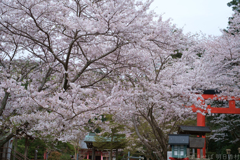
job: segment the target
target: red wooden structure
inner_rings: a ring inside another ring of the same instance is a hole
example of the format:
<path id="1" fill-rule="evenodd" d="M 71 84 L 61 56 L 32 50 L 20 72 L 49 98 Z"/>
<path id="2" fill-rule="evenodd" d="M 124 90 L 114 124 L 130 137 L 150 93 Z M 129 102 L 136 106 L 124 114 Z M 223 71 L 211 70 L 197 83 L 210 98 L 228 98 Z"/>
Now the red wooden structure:
<path id="1" fill-rule="evenodd" d="M 208 105 L 206 110 L 204 110 L 200 108 L 198 108 L 193 105 L 191 107 L 194 113 L 195 112 L 200 111 L 201 113 L 197 112 L 197 126 L 205 126 L 205 117 L 202 113 L 208 113 L 209 109 L 210 111 L 210 113 L 229 114 L 240 114 L 240 108 L 236 108 L 235 102 L 238 101 L 240 101 L 240 98 L 233 97 L 219 96 L 215 94 L 202 94 L 203 99 L 206 100 L 210 99 L 217 100 L 225 100 L 229 102 L 229 107 L 227 108 L 222 108 L 212 107 L 209 105 Z M 203 150 L 203 158 L 207 157 L 206 156 L 206 140 L 205 143 Z M 197 157 L 200 158 L 200 149 L 197 149 Z M 202 137 L 205 138 L 205 136 Z M 204 100 L 203 103 L 204 105 Z"/>
<path id="2" fill-rule="evenodd" d="M 184 158 L 177 158 L 169 157 L 170 160 L 189 160 L 189 158 L 188 157 Z"/>

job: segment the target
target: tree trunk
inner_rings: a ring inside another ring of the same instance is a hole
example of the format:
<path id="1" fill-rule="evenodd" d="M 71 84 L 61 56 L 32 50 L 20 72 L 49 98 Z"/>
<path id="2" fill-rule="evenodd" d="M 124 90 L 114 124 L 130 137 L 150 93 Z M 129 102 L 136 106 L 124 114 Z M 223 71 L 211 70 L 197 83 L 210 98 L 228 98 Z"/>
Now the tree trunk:
<path id="1" fill-rule="evenodd" d="M 15 135 L 14 142 L 14 153 L 13 160 L 15 160 L 17 148 L 17 137 Z"/>
<path id="2" fill-rule="evenodd" d="M 78 160 L 78 155 L 79 147 L 78 146 L 74 146 L 75 154 L 75 160 Z"/>
<path id="3" fill-rule="evenodd" d="M 74 159 L 77 160 L 76 153 L 77 148 L 76 150 L 77 146 L 74 145 L 74 151 L 75 155 L 74 153 Z"/>
<path id="4" fill-rule="evenodd" d="M 1 102 L 0 111 L 0 116 L 2 116 L 3 112 L 4 111 L 7 104 L 8 96 L 9 98 L 10 93 L 6 92 L 6 88 L 5 91 L 4 89 L 5 93 L 4 97 Z"/>
<path id="5" fill-rule="evenodd" d="M 92 160 L 95 160 L 95 149 L 96 148 L 92 147 Z"/>
<path id="6" fill-rule="evenodd" d="M 113 145 L 113 134 L 112 132 L 111 136 L 110 149 L 111 149 L 110 152 L 110 160 L 112 160 L 113 147 L 112 143 Z"/>
<path id="7" fill-rule="evenodd" d="M 0 136 L 0 148 L 4 146 L 3 145 L 7 142 L 13 137 L 14 137 L 14 134 L 12 133 L 4 133 L 6 134 L 2 133 Z"/>
<path id="8" fill-rule="evenodd" d="M 116 160 L 119 160 L 117 159 L 118 157 L 118 149 L 116 149 Z"/>
<path id="9" fill-rule="evenodd" d="M 109 160 L 112 160 L 112 147 L 110 150 L 110 155 Z"/>
<path id="10" fill-rule="evenodd" d="M 26 160 L 26 159 L 28 152 L 28 138 L 26 134 L 25 145 L 25 149 L 24 156 L 24 160 Z"/>
<path id="11" fill-rule="evenodd" d="M 147 151 L 148 150 L 152 152 L 154 151 L 156 153 L 151 156 L 152 158 L 150 159 L 156 160 L 160 159 L 163 160 L 167 158 L 167 155 L 166 156 L 165 152 L 165 150 L 167 154 L 167 149 L 166 151 L 164 146 L 163 148 L 162 146 L 167 144 L 167 141 L 165 144 L 165 141 L 163 137 L 162 137 L 161 141 L 157 141 L 157 143 L 153 143 L 150 141 L 146 141 L 144 136 L 140 134 L 135 117 L 133 116 L 132 118 L 134 127 L 137 135 L 141 141 L 141 143 L 147 147 Z M 157 139 L 156 135 L 157 133 L 162 134 L 156 127 L 158 126 L 154 126 L 152 121 L 144 117 L 145 121 L 146 119 L 148 123 L 151 127 L 153 134 L 154 132 L 154 136 L 153 138 Z"/>

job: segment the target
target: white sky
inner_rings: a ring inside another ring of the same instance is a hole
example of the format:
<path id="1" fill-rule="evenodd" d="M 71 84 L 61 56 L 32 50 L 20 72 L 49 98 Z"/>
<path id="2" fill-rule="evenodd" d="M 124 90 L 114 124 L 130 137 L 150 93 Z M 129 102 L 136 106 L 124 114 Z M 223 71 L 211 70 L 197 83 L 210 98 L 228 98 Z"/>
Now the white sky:
<path id="1" fill-rule="evenodd" d="M 180 28 L 184 27 L 184 33 L 190 32 L 194 33 L 202 31 L 204 33 L 210 35 L 221 35 L 219 29 L 223 29 L 227 27 L 228 22 L 228 18 L 233 14 L 232 8 L 227 6 L 227 3 L 232 0 L 154 0 L 153 4 L 151 5 L 151 9 L 154 9 L 157 14 L 163 15 L 163 20 L 167 19 L 172 18 L 172 23 L 176 24 Z"/>

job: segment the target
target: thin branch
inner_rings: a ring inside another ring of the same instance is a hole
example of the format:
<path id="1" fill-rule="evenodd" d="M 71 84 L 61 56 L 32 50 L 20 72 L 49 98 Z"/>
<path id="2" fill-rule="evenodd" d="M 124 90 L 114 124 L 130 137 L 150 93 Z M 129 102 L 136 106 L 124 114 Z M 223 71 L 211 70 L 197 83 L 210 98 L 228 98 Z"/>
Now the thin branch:
<path id="1" fill-rule="evenodd" d="M 93 60 L 88 61 L 82 69 L 71 81 L 71 82 L 75 82 L 84 72 L 91 64 L 103 58 L 116 51 L 121 45 L 116 45 L 116 47 L 110 51 L 97 58 Z"/>
<path id="2" fill-rule="evenodd" d="M 113 70 L 112 70 L 107 73 L 103 75 L 105 76 L 103 76 L 99 79 L 92 83 L 84 86 L 81 86 L 81 88 L 87 88 L 94 85 L 99 82 L 101 81 L 109 75 Z"/>

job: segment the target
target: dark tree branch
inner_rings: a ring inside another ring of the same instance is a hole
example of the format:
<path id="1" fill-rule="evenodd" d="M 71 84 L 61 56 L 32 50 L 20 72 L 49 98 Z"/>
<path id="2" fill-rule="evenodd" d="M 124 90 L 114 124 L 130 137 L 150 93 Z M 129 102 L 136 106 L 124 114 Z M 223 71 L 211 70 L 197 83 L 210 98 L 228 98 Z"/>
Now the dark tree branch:
<path id="1" fill-rule="evenodd" d="M 8 98 L 9 98 L 10 93 L 7 92 L 5 88 L 4 90 L 5 94 L 4 97 L 1 102 L 0 111 L 0 116 L 2 116 L 3 112 L 6 107 Z"/>

